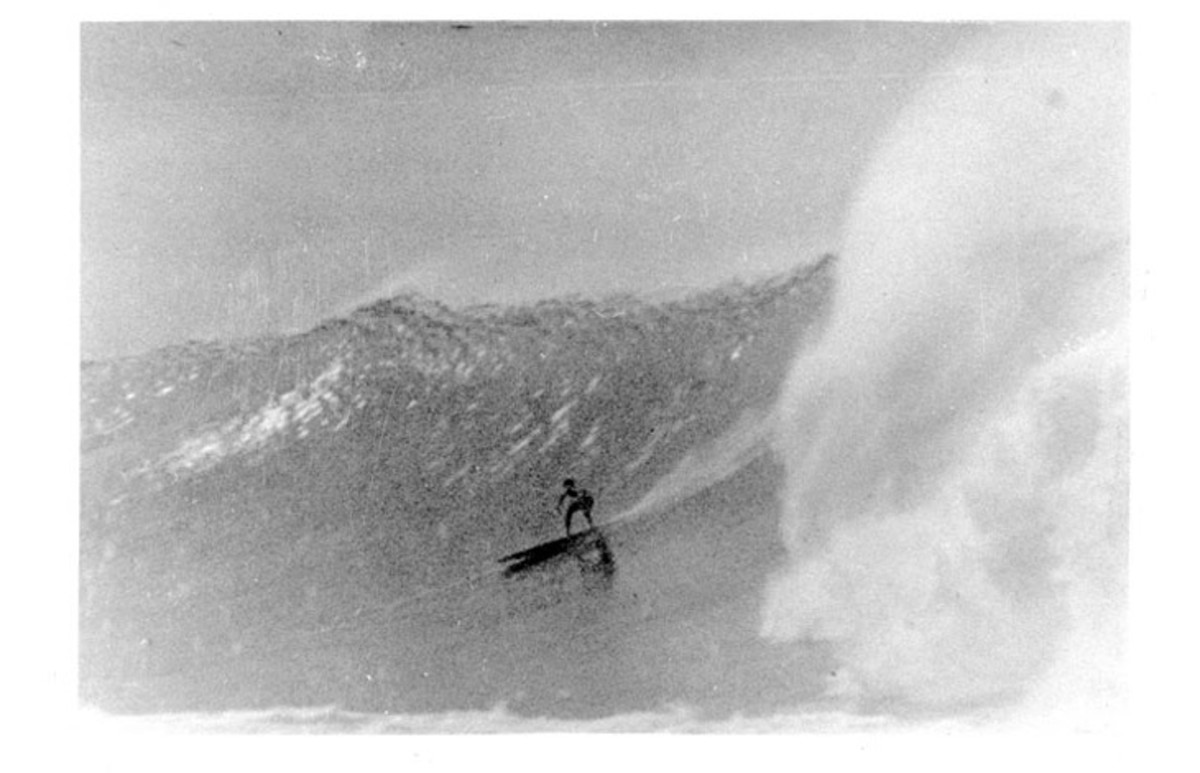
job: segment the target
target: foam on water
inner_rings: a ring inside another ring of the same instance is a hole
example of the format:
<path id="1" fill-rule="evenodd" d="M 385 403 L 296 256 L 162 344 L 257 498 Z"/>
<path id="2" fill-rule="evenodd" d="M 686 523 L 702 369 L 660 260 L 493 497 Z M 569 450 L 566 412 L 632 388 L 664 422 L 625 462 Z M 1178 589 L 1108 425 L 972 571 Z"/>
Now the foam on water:
<path id="1" fill-rule="evenodd" d="M 829 330 L 816 348 L 797 353 L 781 403 L 776 446 L 788 468 L 780 526 L 791 557 L 763 594 L 761 635 L 780 642 L 817 639 L 830 642 L 842 664 L 828 690 L 851 698 L 946 705 L 1006 695 L 1050 680 L 1041 699 L 1055 703 L 1086 688 L 1100 702 L 1115 696 L 1123 603 L 1127 483 L 1126 329 L 1128 260 L 1127 31 L 1121 26 L 1052 26 L 1002 29 L 944 69 L 907 110 L 877 153 L 847 224 L 838 294 Z M 1074 652 L 1087 650 L 1100 658 L 1099 682 L 1061 681 Z"/>

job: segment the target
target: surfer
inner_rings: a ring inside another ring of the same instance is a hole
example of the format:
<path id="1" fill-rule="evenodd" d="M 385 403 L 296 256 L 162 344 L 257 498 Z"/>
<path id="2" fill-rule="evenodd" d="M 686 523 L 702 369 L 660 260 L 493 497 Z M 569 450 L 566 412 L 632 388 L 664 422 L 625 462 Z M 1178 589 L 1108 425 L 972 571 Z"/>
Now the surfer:
<path id="1" fill-rule="evenodd" d="M 562 514 L 564 503 L 567 503 L 565 514 L 565 523 L 566 533 L 569 538 L 572 517 L 577 512 L 581 512 L 588 523 L 589 529 L 594 528 L 591 512 L 594 503 L 594 499 L 586 489 L 577 488 L 574 480 L 569 478 L 563 481 L 564 491 L 558 499 L 557 511 Z"/>

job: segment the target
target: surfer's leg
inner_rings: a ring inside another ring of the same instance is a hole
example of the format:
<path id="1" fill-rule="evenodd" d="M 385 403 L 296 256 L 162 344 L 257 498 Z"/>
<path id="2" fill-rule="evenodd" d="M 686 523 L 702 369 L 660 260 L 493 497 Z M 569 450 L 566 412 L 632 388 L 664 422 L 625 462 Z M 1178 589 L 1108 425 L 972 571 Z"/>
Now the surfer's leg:
<path id="1" fill-rule="evenodd" d="M 572 517 L 576 512 L 582 512 L 589 525 L 591 524 L 590 512 L 580 504 L 575 503 L 568 507 L 566 518 L 566 527 L 567 535 L 570 536 L 570 525 Z"/>

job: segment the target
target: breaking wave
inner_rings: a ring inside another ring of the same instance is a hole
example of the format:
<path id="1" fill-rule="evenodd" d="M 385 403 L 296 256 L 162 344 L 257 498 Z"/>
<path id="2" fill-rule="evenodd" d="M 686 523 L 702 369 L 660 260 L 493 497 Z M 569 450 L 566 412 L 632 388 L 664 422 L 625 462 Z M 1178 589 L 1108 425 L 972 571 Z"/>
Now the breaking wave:
<path id="1" fill-rule="evenodd" d="M 818 344 L 796 355 L 782 400 L 777 447 L 787 466 L 781 529 L 792 559 L 770 582 L 763 602 L 762 635 L 776 641 L 819 640 L 831 643 L 841 663 L 826 689 L 854 700 L 943 705 L 987 699 L 1044 684 L 1047 700 L 1104 704 L 1119 692 L 1128 497 L 1127 309 L 1128 247 L 1127 59 L 1124 27 L 1050 27 L 1009 29 L 961 56 L 908 110 L 878 153 L 846 229 L 837 297 L 828 331 Z"/>
<path id="2" fill-rule="evenodd" d="M 555 300 L 531 306 L 452 309 L 412 296 L 386 300 L 304 334 L 232 344 L 195 344 L 83 367 L 80 665 L 84 702 L 116 713 L 203 712 L 212 722 L 277 729 L 290 723 L 374 732 L 503 729 L 813 729 L 825 722 L 870 725 L 872 711 L 988 706 L 1019 698 L 1028 705 L 1093 710 L 1121 699 L 1128 505 L 1127 289 L 1128 267 L 1127 30 L 1119 25 L 1001 27 L 938 74 L 878 148 L 845 229 L 841 254 L 764 283 L 732 286 L 677 302 Z M 677 607 L 659 617 L 646 597 L 558 592 L 549 580 L 516 593 L 546 627 L 514 632 L 503 589 L 481 571 L 501 555 L 557 533 L 553 496 L 567 474 L 598 494 L 598 520 L 623 532 L 646 581 L 629 585 L 645 595 L 672 581 Z M 743 724 L 737 697 L 715 719 L 695 707 L 718 694 L 708 675 L 746 667 L 748 690 L 770 695 Z M 740 474 L 689 527 L 692 543 L 637 527 Z M 598 632 L 601 620 L 622 630 L 603 641 L 630 649 L 605 662 L 624 671 L 577 672 L 575 630 Z M 692 589 L 656 566 L 691 561 L 741 572 L 734 589 Z M 577 699 L 546 673 L 556 670 L 586 680 L 603 705 L 580 726 Z M 720 636 L 748 599 L 758 602 L 751 641 Z M 670 646 L 660 675 L 638 658 Z M 773 543 L 742 522 L 765 513 Z M 726 652 L 757 647 L 753 668 Z M 528 644 L 550 665 L 507 652 Z M 447 603 L 447 589 L 470 591 L 457 606 Z M 770 507 L 752 500 L 765 486 Z"/>

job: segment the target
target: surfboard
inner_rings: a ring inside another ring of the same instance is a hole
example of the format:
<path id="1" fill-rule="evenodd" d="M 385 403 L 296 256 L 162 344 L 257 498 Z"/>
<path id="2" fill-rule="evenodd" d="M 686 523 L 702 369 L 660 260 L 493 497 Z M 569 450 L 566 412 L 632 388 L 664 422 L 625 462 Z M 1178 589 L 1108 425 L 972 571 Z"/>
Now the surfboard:
<path id="1" fill-rule="evenodd" d="M 510 554 L 499 559 L 499 563 L 509 563 L 508 572 L 512 573 L 546 561 L 561 554 L 569 553 L 579 555 L 592 548 L 598 548 L 601 553 L 607 555 L 608 549 L 603 536 L 598 528 L 592 527 L 576 534 L 551 540 L 527 549 Z"/>
<path id="2" fill-rule="evenodd" d="M 569 536 L 559 538 L 542 543 L 533 547 L 510 554 L 498 559 L 501 563 L 548 557 L 565 551 L 572 545 L 585 541 L 587 538 L 599 536 L 599 531 L 594 526 L 585 530 Z"/>

